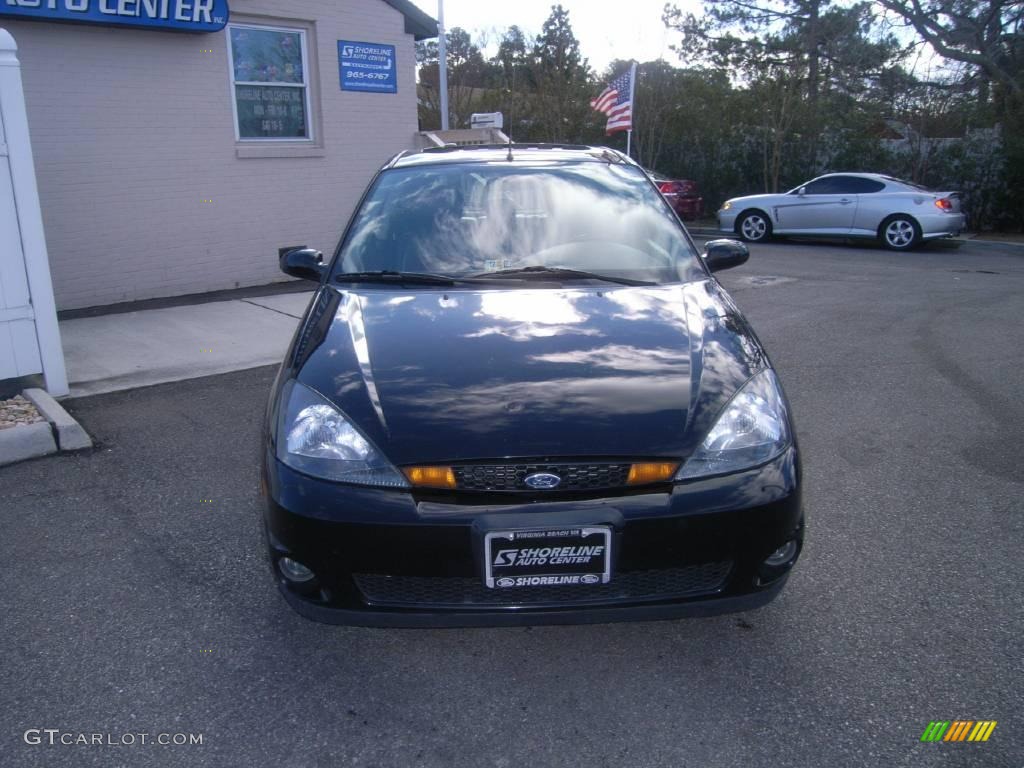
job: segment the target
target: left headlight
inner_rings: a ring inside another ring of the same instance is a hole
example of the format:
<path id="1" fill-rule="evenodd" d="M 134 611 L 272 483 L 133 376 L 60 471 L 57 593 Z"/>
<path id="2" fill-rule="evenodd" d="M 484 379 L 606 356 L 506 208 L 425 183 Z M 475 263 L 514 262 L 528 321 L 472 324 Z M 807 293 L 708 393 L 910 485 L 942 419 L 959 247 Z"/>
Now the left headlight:
<path id="1" fill-rule="evenodd" d="M 702 443 L 676 474 L 676 480 L 734 472 L 760 465 L 776 457 L 789 447 L 792 439 L 787 411 L 778 381 L 772 369 L 766 369 L 752 377 L 735 395 L 718 418 Z"/>
<path id="2" fill-rule="evenodd" d="M 731 209 L 733 205 L 732 201 L 727 201 L 722 204 L 721 209 L 723 211 L 727 211 Z"/>
<path id="3" fill-rule="evenodd" d="M 337 408 L 318 393 L 295 380 L 290 380 L 284 387 L 276 440 L 276 455 L 280 461 L 298 471 L 325 479 L 363 485 L 402 488 L 408 487 L 408 481 L 383 456 L 380 452 Z"/>

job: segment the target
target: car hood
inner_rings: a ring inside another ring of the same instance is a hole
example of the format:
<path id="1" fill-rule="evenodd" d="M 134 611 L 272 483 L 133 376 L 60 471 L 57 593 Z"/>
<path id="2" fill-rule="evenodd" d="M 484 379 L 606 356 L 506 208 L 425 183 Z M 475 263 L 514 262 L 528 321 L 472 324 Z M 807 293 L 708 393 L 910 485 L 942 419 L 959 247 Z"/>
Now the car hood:
<path id="1" fill-rule="evenodd" d="M 787 193 L 778 193 L 776 194 L 761 194 L 749 195 L 740 197 L 730 198 L 727 202 L 732 203 L 734 208 L 741 204 L 744 205 L 756 204 L 768 205 L 782 197 Z"/>
<path id="2" fill-rule="evenodd" d="M 323 287 L 313 301 L 291 349 L 291 374 L 335 404 L 396 464 L 439 463 L 470 459 L 584 457 L 686 457 L 699 442 L 724 404 L 741 384 L 767 364 L 760 346 L 727 295 L 714 279 L 694 283 L 646 287 L 577 287 L 516 290 L 439 290 L 395 291 L 373 287 L 351 290 Z"/>

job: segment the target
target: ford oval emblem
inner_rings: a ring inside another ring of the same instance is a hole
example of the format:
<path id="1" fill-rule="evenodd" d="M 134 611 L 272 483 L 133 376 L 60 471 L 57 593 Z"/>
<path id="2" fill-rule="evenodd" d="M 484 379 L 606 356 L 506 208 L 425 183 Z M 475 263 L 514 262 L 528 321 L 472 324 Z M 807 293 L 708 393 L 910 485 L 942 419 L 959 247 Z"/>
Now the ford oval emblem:
<path id="1" fill-rule="evenodd" d="M 531 488 L 538 490 L 547 490 L 556 488 L 561 482 L 561 478 L 556 475 L 548 473 L 535 473 L 525 477 L 524 482 Z"/>
<path id="2" fill-rule="evenodd" d="M 515 585 L 515 579 L 508 577 L 504 577 L 497 579 L 496 583 L 498 587 L 511 587 Z"/>
<path id="3" fill-rule="evenodd" d="M 595 574 L 584 574 L 581 578 L 581 582 L 587 584 L 594 584 L 600 581 L 600 577 Z"/>

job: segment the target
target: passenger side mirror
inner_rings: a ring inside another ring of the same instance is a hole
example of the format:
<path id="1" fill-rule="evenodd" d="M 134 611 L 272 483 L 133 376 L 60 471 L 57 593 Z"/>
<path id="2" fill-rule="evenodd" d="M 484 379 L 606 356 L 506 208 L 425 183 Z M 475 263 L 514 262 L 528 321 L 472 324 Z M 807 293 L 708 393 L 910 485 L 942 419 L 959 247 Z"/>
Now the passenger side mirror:
<path id="1" fill-rule="evenodd" d="M 323 253 L 313 248 L 301 248 L 289 251 L 280 257 L 280 270 L 286 274 L 295 277 L 319 282 L 327 268 L 323 263 Z"/>
<path id="2" fill-rule="evenodd" d="M 715 272 L 741 265 L 749 260 L 749 250 L 745 245 L 737 241 L 729 239 L 717 239 L 706 242 L 705 252 L 702 257 L 709 270 Z"/>

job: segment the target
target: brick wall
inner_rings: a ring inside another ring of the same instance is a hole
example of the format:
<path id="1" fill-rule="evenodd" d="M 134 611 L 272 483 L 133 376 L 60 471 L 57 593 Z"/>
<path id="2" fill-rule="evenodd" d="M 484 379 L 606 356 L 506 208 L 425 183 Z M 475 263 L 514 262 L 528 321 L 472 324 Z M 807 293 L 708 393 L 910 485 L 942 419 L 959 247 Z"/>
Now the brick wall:
<path id="1" fill-rule="evenodd" d="M 3 20 L 18 44 L 57 307 L 66 309 L 260 284 L 286 279 L 277 269 L 277 248 L 301 244 L 332 251 L 348 217 L 373 172 L 393 153 L 412 147 L 417 126 L 413 37 L 405 33 L 403 15 L 381 0 L 339 0 L 314 3 L 302 0 L 231 0 L 232 21 L 287 24 L 289 18 L 311 23 L 319 85 L 312 95 L 319 105 L 322 155 L 313 157 L 241 158 L 236 154 L 226 33 L 198 34 Z M 397 49 L 398 93 L 391 95 L 340 91 L 336 40 L 340 39 L 393 44 Z"/>

